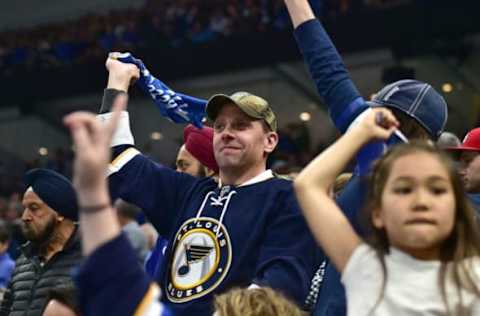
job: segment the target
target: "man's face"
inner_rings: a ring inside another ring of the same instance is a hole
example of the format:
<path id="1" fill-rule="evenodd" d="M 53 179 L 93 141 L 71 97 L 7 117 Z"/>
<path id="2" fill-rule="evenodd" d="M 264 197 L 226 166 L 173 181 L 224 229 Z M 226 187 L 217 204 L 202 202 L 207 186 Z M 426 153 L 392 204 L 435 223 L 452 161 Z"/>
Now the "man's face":
<path id="1" fill-rule="evenodd" d="M 203 165 L 194 157 L 186 150 L 185 145 L 183 145 L 180 149 L 177 156 L 176 161 L 176 171 L 189 174 L 195 177 L 199 177 L 202 176 Z"/>
<path id="2" fill-rule="evenodd" d="M 246 170 L 264 165 L 266 160 L 266 154 L 271 152 L 275 148 L 277 141 L 277 134 L 273 132 L 265 131 L 261 121 L 252 119 L 242 111 L 234 104 L 226 104 L 221 109 L 214 123 L 214 137 L 213 144 L 215 157 L 220 169 L 238 168 L 241 170 Z"/>
<path id="3" fill-rule="evenodd" d="M 460 158 L 460 165 L 459 172 L 462 178 L 463 183 L 466 191 L 470 193 L 480 193 L 480 153 L 471 151 L 462 151 Z"/>
<path id="4" fill-rule="evenodd" d="M 22 216 L 22 230 L 23 234 L 26 239 L 36 243 L 41 243 L 49 239 L 55 228 L 58 214 L 39 198 L 37 194 L 30 189 L 25 192 L 22 202 L 24 209 Z"/>

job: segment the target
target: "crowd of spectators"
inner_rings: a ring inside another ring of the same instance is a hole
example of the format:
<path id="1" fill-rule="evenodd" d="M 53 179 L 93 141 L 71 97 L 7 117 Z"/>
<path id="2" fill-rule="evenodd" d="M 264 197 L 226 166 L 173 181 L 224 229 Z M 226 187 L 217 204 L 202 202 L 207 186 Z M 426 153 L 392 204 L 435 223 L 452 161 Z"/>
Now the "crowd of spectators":
<path id="1" fill-rule="evenodd" d="M 49 68 L 95 60 L 102 60 L 107 52 L 114 50 L 118 51 L 133 50 L 149 43 L 162 44 L 173 47 L 181 47 L 187 44 L 200 44 L 237 34 L 249 34 L 277 29 L 284 30 L 288 25 L 288 17 L 281 1 L 277 0 L 260 1 L 256 0 L 243 1 L 225 0 L 215 1 L 183 0 L 181 1 L 147 1 L 143 9 L 115 10 L 106 15 L 91 14 L 74 21 L 37 27 L 38 28 L 3 33 L 0 37 L 0 69 L 13 71 L 19 67 L 34 68 Z"/>
<path id="2" fill-rule="evenodd" d="M 185 0 L 168 1 L 148 0 L 142 9 L 114 10 L 105 15 L 90 14 L 73 21 L 44 25 L 22 30 L 6 31 L 0 33 L 0 74 L 10 74 L 20 69 L 35 70 L 53 69 L 80 63 L 103 60 L 108 51 L 134 51 L 139 48 L 151 45 L 163 45 L 167 47 L 180 48 L 190 45 L 200 45 L 232 36 L 246 36 L 270 32 L 283 32 L 289 30 L 289 19 L 282 0 L 217 0 L 213 1 Z M 318 14 L 329 16 L 344 14 L 367 7 L 371 8 L 386 7 L 411 1 L 409 0 L 347 0 L 335 1 L 312 1 Z"/>

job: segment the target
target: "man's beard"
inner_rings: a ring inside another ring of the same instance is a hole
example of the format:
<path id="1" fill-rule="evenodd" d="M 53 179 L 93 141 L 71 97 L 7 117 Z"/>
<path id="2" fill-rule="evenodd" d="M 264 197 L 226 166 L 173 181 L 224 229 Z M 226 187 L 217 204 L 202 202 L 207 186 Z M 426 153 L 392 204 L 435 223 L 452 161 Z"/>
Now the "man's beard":
<path id="1" fill-rule="evenodd" d="M 36 231 L 31 228 L 29 223 L 22 223 L 22 232 L 25 238 L 30 241 L 39 246 L 45 244 L 50 240 L 55 229 L 55 217 L 52 216 L 47 222 L 45 227 L 40 231 Z"/>

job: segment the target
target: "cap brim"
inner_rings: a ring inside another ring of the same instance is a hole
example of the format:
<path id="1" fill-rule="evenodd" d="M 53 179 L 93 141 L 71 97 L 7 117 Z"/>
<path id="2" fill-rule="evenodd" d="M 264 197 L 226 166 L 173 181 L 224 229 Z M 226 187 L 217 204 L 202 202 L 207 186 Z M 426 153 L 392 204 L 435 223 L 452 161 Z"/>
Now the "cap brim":
<path id="1" fill-rule="evenodd" d="M 238 104 L 236 102 L 227 95 L 223 94 L 218 94 L 213 96 L 212 96 L 207 103 L 206 108 L 206 112 L 207 116 L 210 121 L 214 121 L 216 118 L 222 106 L 228 103 Z"/>
<path id="2" fill-rule="evenodd" d="M 383 103 L 376 101 L 366 101 L 365 103 L 371 107 L 381 107 L 392 108 L 396 109 L 402 113 L 415 120 L 425 131 L 429 135 L 434 139 L 432 140 L 437 140 L 439 136 L 432 133 L 431 128 L 431 127 L 426 124 L 421 120 L 413 114 L 407 111 L 402 107 L 396 104 L 392 103 Z"/>
<path id="3" fill-rule="evenodd" d="M 208 119 L 213 122 L 216 118 L 222 107 L 226 104 L 230 103 L 235 105 L 243 112 L 250 117 L 256 119 L 263 119 L 263 117 L 256 113 L 251 111 L 249 107 L 239 103 L 229 96 L 224 94 L 218 94 L 211 97 L 206 106 L 206 111 Z"/>

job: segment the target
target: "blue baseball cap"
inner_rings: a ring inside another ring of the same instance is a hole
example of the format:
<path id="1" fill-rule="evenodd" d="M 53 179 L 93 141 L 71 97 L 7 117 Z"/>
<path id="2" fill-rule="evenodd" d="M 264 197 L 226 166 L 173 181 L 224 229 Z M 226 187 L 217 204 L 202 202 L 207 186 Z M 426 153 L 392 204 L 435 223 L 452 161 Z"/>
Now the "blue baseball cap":
<path id="1" fill-rule="evenodd" d="M 448 117 L 448 111 L 447 104 L 443 97 L 429 84 L 415 80 L 401 80 L 386 86 L 378 92 L 372 100 L 367 102 L 371 106 L 376 107 L 378 106 L 395 108 L 403 112 L 414 119 L 436 140 L 444 130 Z"/>
<path id="2" fill-rule="evenodd" d="M 30 186 L 32 189 L 40 198 L 44 202 L 52 209 L 61 215 L 73 221 L 78 221 L 78 207 L 76 193 L 70 181 L 62 175 L 52 170 L 39 168 L 30 170 L 24 175 L 24 183 L 28 189 Z"/>

